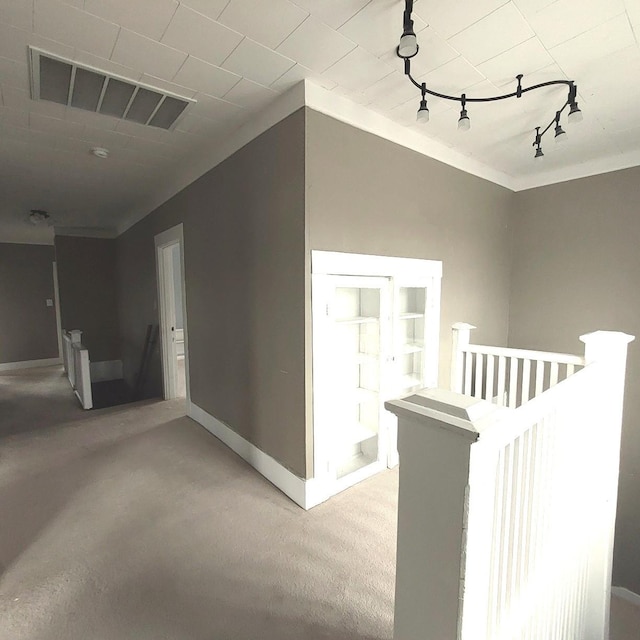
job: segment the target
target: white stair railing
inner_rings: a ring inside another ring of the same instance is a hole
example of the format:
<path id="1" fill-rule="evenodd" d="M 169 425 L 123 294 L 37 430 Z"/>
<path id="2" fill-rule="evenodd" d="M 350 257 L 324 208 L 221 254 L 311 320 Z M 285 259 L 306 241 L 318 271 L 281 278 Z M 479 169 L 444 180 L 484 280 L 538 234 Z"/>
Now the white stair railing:
<path id="1" fill-rule="evenodd" d="M 608 619 L 626 353 L 631 336 L 614 332 L 597 332 L 581 337 L 585 344 L 585 367 L 514 410 L 481 399 L 439 389 L 425 390 L 405 399 L 386 403 L 387 408 L 399 417 L 400 475 L 395 625 L 394 640 L 605 640 L 608 636 Z"/>
<path id="2" fill-rule="evenodd" d="M 93 408 L 92 397 L 89 353 L 81 341 L 82 331 L 78 330 L 63 331 L 63 361 L 66 374 L 73 389 L 81 404 L 84 409 L 89 409 Z"/>
<path id="3" fill-rule="evenodd" d="M 451 379 L 451 389 L 456 392 L 491 401 L 499 405 L 515 408 L 536 397 L 582 368 L 585 363 L 584 357 L 568 354 L 516 349 L 474 344 L 470 344 L 470 332 L 477 327 L 466 323 L 455 323 L 453 329 Z"/>

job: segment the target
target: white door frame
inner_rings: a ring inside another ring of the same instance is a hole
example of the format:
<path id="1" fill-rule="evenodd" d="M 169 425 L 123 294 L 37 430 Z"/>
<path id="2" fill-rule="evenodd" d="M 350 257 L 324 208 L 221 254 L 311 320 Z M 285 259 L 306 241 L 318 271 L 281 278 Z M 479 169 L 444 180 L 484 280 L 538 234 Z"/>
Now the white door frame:
<path id="1" fill-rule="evenodd" d="M 184 322 L 184 335 L 186 398 L 190 402 L 189 359 L 186 300 L 186 289 L 183 224 L 181 223 L 155 236 L 157 286 L 163 381 L 163 393 L 164 399 L 172 399 L 177 397 L 176 371 L 177 365 L 177 360 L 175 340 L 175 298 L 173 274 L 173 264 L 171 252 L 166 250 L 178 243 L 180 250 L 180 262 L 182 285 L 182 306 Z"/>
<path id="2" fill-rule="evenodd" d="M 53 271 L 54 299 L 56 322 L 56 326 L 58 350 L 58 356 L 61 360 L 63 357 L 63 348 L 62 333 L 60 309 L 60 305 L 59 286 L 57 268 L 57 261 L 52 261 Z"/>

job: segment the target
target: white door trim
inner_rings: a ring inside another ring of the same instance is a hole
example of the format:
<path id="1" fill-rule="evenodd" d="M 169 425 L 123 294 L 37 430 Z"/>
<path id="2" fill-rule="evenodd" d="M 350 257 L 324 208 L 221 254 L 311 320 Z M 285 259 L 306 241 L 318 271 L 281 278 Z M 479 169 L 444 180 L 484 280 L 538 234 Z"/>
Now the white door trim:
<path id="1" fill-rule="evenodd" d="M 52 264 L 53 268 L 54 301 L 56 320 L 57 341 L 58 347 L 58 358 L 62 360 L 63 354 L 62 329 L 61 325 L 60 306 L 59 286 L 57 268 L 57 262 L 54 260 Z"/>
<path id="2" fill-rule="evenodd" d="M 183 224 L 181 223 L 155 236 L 157 284 L 158 303 L 164 398 L 168 399 L 177 398 L 176 377 L 176 365 L 177 361 L 171 326 L 175 327 L 175 314 L 173 280 L 172 275 L 172 265 L 169 252 L 164 250 L 178 243 L 180 250 L 180 259 L 182 286 L 182 306 L 184 322 L 184 339 L 186 390 L 186 399 L 190 401 L 188 330 L 186 303 L 186 289 Z"/>

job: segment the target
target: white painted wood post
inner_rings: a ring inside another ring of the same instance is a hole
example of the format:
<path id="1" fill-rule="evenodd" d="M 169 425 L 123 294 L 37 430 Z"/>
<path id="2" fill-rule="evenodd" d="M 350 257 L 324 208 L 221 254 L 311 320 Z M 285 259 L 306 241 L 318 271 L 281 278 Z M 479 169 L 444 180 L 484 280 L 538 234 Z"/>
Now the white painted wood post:
<path id="1" fill-rule="evenodd" d="M 75 329 L 77 330 L 72 330 L 68 332 L 70 336 L 72 344 L 73 343 L 81 343 L 82 331 L 83 330 L 79 330 Z"/>
<path id="2" fill-rule="evenodd" d="M 399 487 L 397 558 L 394 640 L 456 640 L 459 634 L 461 595 L 463 591 L 463 557 L 466 547 L 466 514 L 471 446 L 479 436 L 474 423 L 500 410 L 497 406 L 479 399 L 440 389 L 425 389 L 410 397 L 385 403 L 385 408 L 399 417 L 400 480 Z"/>
<path id="3" fill-rule="evenodd" d="M 624 391 L 628 345 L 635 337 L 621 332 L 597 331 L 579 337 L 585 345 L 585 365 L 597 365 L 600 369 L 598 384 L 602 398 L 600 415 L 596 418 L 605 426 L 600 450 L 603 468 L 603 481 L 601 485 L 601 494 L 594 497 L 594 507 L 602 509 L 598 543 L 593 550 L 596 560 L 592 563 L 593 571 L 600 571 L 598 576 L 592 575 L 592 579 L 601 585 L 602 591 L 593 594 L 590 610 L 593 628 L 602 628 L 604 632 L 602 637 L 608 638 L 613 549 L 619 473 L 620 452 Z"/>
<path id="4" fill-rule="evenodd" d="M 451 373 L 451 381 L 450 386 L 451 390 L 458 393 L 462 393 L 463 389 L 464 356 L 463 351 L 470 343 L 470 339 L 471 331 L 477 327 L 467 323 L 458 322 L 452 325 L 452 350 Z"/>

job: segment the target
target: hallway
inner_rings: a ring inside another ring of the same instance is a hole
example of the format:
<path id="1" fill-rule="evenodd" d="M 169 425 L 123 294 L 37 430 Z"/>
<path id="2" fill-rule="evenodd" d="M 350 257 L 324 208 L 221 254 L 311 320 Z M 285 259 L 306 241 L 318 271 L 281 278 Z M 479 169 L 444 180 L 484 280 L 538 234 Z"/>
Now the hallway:
<path id="1" fill-rule="evenodd" d="M 309 512 L 304 512 L 200 426 L 184 416 L 184 401 L 150 401 L 86 413 L 80 410 L 59 367 L 0 374 L 0 638 L 15 640 L 109 640 L 174 638 L 179 640 L 268 639 L 386 640 L 392 637 L 397 474 L 389 471 Z"/>
<path id="2" fill-rule="evenodd" d="M 80 410 L 59 367 L 0 374 L 0 638 L 15 640 L 160 640 L 255 640 L 390 640 L 392 636 L 397 479 L 396 471 L 381 474 L 305 513 L 205 430 L 184 416 L 184 401 L 149 401 L 86 413 Z M 614 597 L 611 640 L 640 640 L 640 609 Z"/>

